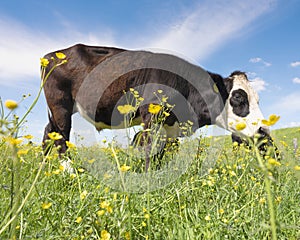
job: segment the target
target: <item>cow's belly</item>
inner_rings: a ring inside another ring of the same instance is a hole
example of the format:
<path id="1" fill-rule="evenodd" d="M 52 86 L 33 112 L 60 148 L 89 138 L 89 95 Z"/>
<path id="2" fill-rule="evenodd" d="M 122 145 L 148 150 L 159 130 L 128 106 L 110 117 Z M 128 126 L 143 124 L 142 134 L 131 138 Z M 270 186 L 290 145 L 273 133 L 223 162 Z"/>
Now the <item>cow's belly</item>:
<path id="1" fill-rule="evenodd" d="M 126 124 L 124 121 L 120 121 L 117 125 L 110 125 L 100 121 L 101 122 L 97 122 L 90 118 L 86 112 L 79 103 L 76 102 L 76 109 L 83 118 L 89 122 L 94 125 L 97 130 L 100 131 L 103 129 L 123 129 L 129 127 L 134 126 L 141 124 L 141 117 L 136 118 L 131 121 L 131 125 L 129 126 L 128 123 L 129 125 L 128 121 Z"/>
<path id="2" fill-rule="evenodd" d="M 125 128 L 134 126 L 139 125 L 142 123 L 142 120 L 140 116 L 139 117 L 132 120 L 130 126 L 128 125 L 129 123 L 128 122 L 126 123 L 123 121 L 122 121 L 117 125 L 109 125 L 103 122 L 96 122 L 92 119 L 90 118 L 86 112 L 81 106 L 81 105 L 76 102 L 76 109 L 84 119 L 85 119 L 89 122 L 94 125 L 97 130 L 100 131 L 103 129 L 123 129 Z M 180 136 L 180 131 L 179 123 L 175 121 L 174 125 L 170 126 L 171 125 L 164 124 L 164 129 L 168 138 L 175 138 L 179 136 Z"/>
<path id="3" fill-rule="evenodd" d="M 140 125 L 142 121 L 141 122 L 141 117 L 139 117 L 132 120 L 130 126 L 127 124 L 129 124 L 128 122 L 126 123 L 123 121 L 122 121 L 117 125 L 107 125 L 106 123 L 102 122 L 95 122 L 93 121 L 92 123 L 96 128 L 99 131 L 103 129 L 122 129 L 138 125 Z M 91 119 L 90 120 L 91 122 Z"/>

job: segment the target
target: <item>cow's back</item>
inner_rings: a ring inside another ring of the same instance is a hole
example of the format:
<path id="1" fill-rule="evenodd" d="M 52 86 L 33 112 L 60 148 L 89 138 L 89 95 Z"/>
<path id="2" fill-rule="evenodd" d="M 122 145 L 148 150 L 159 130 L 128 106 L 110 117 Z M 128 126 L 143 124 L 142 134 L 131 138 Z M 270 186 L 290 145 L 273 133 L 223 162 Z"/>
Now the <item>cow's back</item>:
<path id="1" fill-rule="evenodd" d="M 75 99 L 78 91 L 83 81 L 90 72 L 98 65 L 106 59 L 125 50 L 116 48 L 106 47 L 101 47 L 87 46 L 82 44 L 78 44 L 71 47 L 53 52 L 47 54 L 43 57 L 49 60 L 49 64 L 46 69 L 46 75 L 53 68 L 54 64 L 58 63 L 55 53 L 60 52 L 66 54 L 67 63 L 59 66 L 52 72 L 44 85 L 44 89 L 47 100 L 51 101 L 52 95 L 55 90 L 60 90 L 72 95 L 72 98 Z"/>

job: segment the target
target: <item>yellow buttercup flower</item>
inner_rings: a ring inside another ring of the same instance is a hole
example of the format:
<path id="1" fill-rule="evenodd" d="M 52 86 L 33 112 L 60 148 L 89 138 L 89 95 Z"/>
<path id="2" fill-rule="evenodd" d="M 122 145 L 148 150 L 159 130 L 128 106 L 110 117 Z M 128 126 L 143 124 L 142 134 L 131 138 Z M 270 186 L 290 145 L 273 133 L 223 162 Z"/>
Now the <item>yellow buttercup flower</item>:
<path id="1" fill-rule="evenodd" d="M 59 169 L 55 170 L 51 172 L 56 175 L 60 174 L 61 170 Z"/>
<path id="2" fill-rule="evenodd" d="M 18 103 L 16 101 L 12 100 L 6 100 L 4 104 L 6 108 L 10 109 L 11 110 L 12 110 L 18 107 Z"/>
<path id="3" fill-rule="evenodd" d="M 33 138 L 33 136 L 31 135 L 26 135 L 24 136 L 22 137 L 29 140 Z"/>
<path id="4" fill-rule="evenodd" d="M 121 106 L 123 105 L 121 105 L 117 107 L 118 111 L 122 114 L 124 115 L 129 113 L 135 111 L 135 107 L 131 106 L 133 105 L 126 104 L 126 105 Z"/>
<path id="5" fill-rule="evenodd" d="M 62 135 L 58 134 L 60 133 L 53 132 L 52 133 L 48 133 L 49 138 L 53 140 L 57 140 L 62 139 Z"/>
<path id="6" fill-rule="evenodd" d="M 49 209 L 52 205 L 52 203 L 43 203 L 42 206 L 42 208 L 46 210 L 47 209 Z"/>
<path id="7" fill-rule="evenodd" d="M 268 164 L 275 166 L 279 166 L 282 164 L 273 158 L 269 158 L 268 160 Z"/>
<path id="8" fill-rule="evenodd" d="M 106 201 L 102 201 L 100 204 L 100 207 L 105 209 L 109 207 L 110 204 Z"/>
<path id="9" fill-rule="evenodd" d="M 124 236 L 125 234 L 125 239 L 128 240 L 132 239 L 130 237 L 130 232 L 125 232 Z"/>
<path id="10" fill-rule="evenodd" d="M 49 63 L 49 60 L 45 58 L 40 58 L 40 65 L 43 67 L 47 67 Z"/>
<path id="11" fill-rule="evenodd" d="M 271 126 L 275 124 L 276 124 L 276 123 L 280 118 L 281 117 L 274 114 L 272 114 L 268 117 L 270 118 L 267 120 L 263 119 L 265 120 L 262 120 L 262 122 L 264 125 Z"/>
<path id="12" fill-rule="evenodd" d="M 224 209 L 220 208 L 222 209 L 219 209 L 219 213 L 222 214 L 224 214 L 225 210 L 224 212 Z"/>
<path id="13" fill-rule="evenodd" d="M 80 223 L 82 222 L 82 216 L 81 218 L 80 216 L 76 218 L 75 222 L 79 224 Z"/>
<path id="14" fill-rule="evenodd" d="M 72 149 L 76 148 L 75 144 L 72 143 L 68 141 L 66 141 L 66 144 L 68 148 Z"/>
<path id="15" fill-rule="evenodd" d="M 97 212 L 98 217 L 99 216 L 103 216 L 105 214 L 105 210 L 100 210 L 98 211 Z"/>
<path id="16" fill-rule="evenodd" d="M 156 114 L 158 114 L 162 108 L 162 106 L 155 104 L 151 104 L 153 103 L 149 104 L 149 105 L 148 109 L 149 113 Z"/>
<path id="17" fill-rule="evenodd" d="M 7 142 L 8 142 L 12 145 L 17 145 L 21 143 L 22 143 L 23 140 L 19 138 L 8 137 L 6 138 Z"/>
<path id="18" fill-rule="evenodd" d="M 244 122 L 240 122 L 238 123 L 237 123 L 235 127 L 236 127 L 236 130 L 241 131 L 246 128 L 246 124 Z"/>
<path id="19" fill-rule="evenodd" d="M 129 166 L 123 165 L 120 167 L 120 171 L 123 172 L 128 172 L 126 171 L 130 170 L 131 167 Z"/>
<path id="20" fill-rule="evenodd" d="M 65 54 L 61 52 L 59 52 L 55 53 L 55 54 L 58 59 L 65 59 L 66 57 L 66 55 Z"/>
<path id="21" fill-rule="evenodd" d="M 100 234 L 100 240 L 109 240 L 111 236 L 109 232 L 105 230 L 102 230 Z"/>

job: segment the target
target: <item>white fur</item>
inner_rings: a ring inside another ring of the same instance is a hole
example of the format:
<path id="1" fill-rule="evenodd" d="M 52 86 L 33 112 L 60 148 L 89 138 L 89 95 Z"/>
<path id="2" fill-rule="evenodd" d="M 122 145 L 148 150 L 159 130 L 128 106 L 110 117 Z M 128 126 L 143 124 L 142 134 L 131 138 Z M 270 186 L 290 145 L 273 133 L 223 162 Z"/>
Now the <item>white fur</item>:
<path id="1" fill-rule="evenodd" d="M 122 121 L 119 125 L 113 126 L 108 125 L 102 122 L 96 122 L 89 117 L 79 103 L 76 102 L 76 109 L 80 114 L 82 117 L 95 126 L 95 128 L 99 131 L 103 129 L 123 129 L 127 127 L 129 127 L 124 125 L 126 124 Z M 131 126 L 133 126 L 141 124 L 141 117 L 139 117 L 132 120 Z"/>
<path id="2" fill-rule="evenodd" d="M 259 128 L 262 127 L 267 130 L 269 128 L 262 124 L 261 120 L 264 119 L 263 115 L 259 107 L 259 99 L 258 94 L 254 91 L 249 82 L 244 75 L 234 75 L 232 80 L 233 82 L 233 87 L 226 102 L 225 106 L 221 114 L 217 117 L 216 122 L 217 125 L 230 131 L 234 133 L 239 134 L 243 136 L 252 137 L 257 133 Z M 245 117 L 240 117 L 235 114 L 232 107 L 229 102 L 229 100 L 232 96 L 232 92 L 238 89 L 243 89 L 247 93 L 248 97 L 249 105 L 249 109 L 250 113 Z M 246 123 L 246 128 L 240 131 L 236 131 L 236 124 L 240 122 Z"/>

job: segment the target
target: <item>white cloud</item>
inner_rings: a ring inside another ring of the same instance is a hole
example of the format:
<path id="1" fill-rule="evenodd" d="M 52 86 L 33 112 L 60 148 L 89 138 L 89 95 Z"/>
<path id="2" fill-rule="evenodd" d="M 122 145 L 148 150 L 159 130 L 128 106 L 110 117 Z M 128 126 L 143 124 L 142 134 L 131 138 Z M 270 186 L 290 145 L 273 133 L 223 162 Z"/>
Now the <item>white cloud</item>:
<path id="1" fill-rule="evenodd" d="M 266 12 L 271 9 L 275 0 L 261 0 L 247 1 L 231 0 L 230 3 L 219 0 L 214 1 L 204 1 L 195 6 L 195 8 L 186 14 L 179 14 L 178 20 L 170 24 L 174 26 L 167 29 L 163 28 L 152 41 L 144 43 L 144 46 L 166 49 L 180 53 L 190 58 L 201 60 L 208 56 L 228 41 L 243 34 L 243 29 L 253 21 Z M 38 32 L 20 23 L 8 18 L 0 17 L 0 32 L 4 33 L 0 39 L 0 85 L 12 85 L 17 83 L 19 79 L 28 79 L 29 81 L 34 77 L 39 77 L 39 58 L 46 53 L 69 46 L 77 42 L 99 45 L 116 45 L 111 29 L 106 29 L 101 32 L 101 38 L 97 34 L 80 32 L 70 23 L 65 19 L 60 19 L 61 23 L 61 28 L 59 32 L 54 33 Z M 143 39 L 153 39 L 153 35 L 151 37 Z"/>
<path id="2" fill-rule="evenodd" d="M 294 92 L 287 95 L 283 97 L 278 97 L 277 100 L 268 107 L 268 112 L 271 114 L 276 114 L 280 116 L 281 116 L 280 120 L 277 125 L 275 126 L 280 128 L 291 127 L 297 126 L 300 122 L 300 118 L 299 114 L 300 110 L 300 92 L 298 91 L 299 92 Z"/>
<path id="3" fill-rule="evenodd" d="M 252 79 L 257 77 L 257 73 L 255 72 L 248 72 L 246 73 L 248 78 L 248 79 Z"/>
<path id="4" fill-rule="evenodd" d="M 254 89 L 255 90 L 258 92 L 264 91 L 265 90 L 267 85 L 268 85 L 264 80 L 258 77 L 255 78 L 250 80 L 250 83 L 251 85 Z"/>
<path id="5" fill-rule="evenodd" d="M 290 122 L 282 126 L 282 128 L 289 128 L 296 127 L 300 127 L 300 122 Z"/>
<path id="6" fill-rule="evenodd" d="M 294 62 L 293 62 L 289 65 L 292 67 L 296 67 L 300 66 L 300 61 L 296 61 Z"/>
<path id="7" fill-rule="evenodd" d="M 254 58 L 252 58 L 248 61 L 252 63 L 257 63 L 262 61 L 262 59 L 258 57 Z"/>
<path id="8" fill-rule="evenodd" d="M 259 57 L 255 57 L 257 58 L 253 58 L 249 59 L 249 62 L 252 63 L 261 63 L 265 66 L 268 67 L 272 65 L 271 63 L 265 61 L 261 58 Z"/>
<path id="9" fill-rule="evenodd" d="M 99 38 L 93 34 L 84 34 L 72 29 L 63 28 L 60 32 L 52 35 L 47 35 L 41 32 L 37 32 L 20 23 L 10 19 L 0 17 L 0 31 L 2 33 L 0 40 L 0 85 L 15 85 L 20 79 L 29 81 L 35 77 L 39 77 L 40 71 L 39 59 L 48 52 L 57 50 L 71 45 L 77 42 L 82 42 L 90 44 L 101 44 L 114 43 L 110 33 L 104 33 L 104 37 Z"/>
<path id="10" fill-rule="evenodd" d="M 274 0 L 265 0 L 261 1 L 257 0 L 251 1 L 246 1 L 232 0 L 231 2 L 218 0 L 216 1 L 205 1 L 198 4 L 190 13 L 186 14 L 187 17 L 179 22 L 174 22 L 172 29 L 163 29 L 164 33 L 149 43 L 151 47 L 173 50 L 182 54 L 190 58 L 201 60 L 205 58 L 231 39 L 241 35 L 245 32 L 244 28 L 261 15 L 271 9 L 274 2 Z"/>
<path id="11" fill-rule="evenodd" d="M 295 83 L 300 84 L 300 78 L 299 77 L 295 77 L 294 79 L 293 77 L 293 83 Z"/>
<path id="12" fill-rule="evenodd" d="M 279 100 L 275 105 L 275 109 L 277 108 L 280 113 L 280 111 L 285 112 L 294 112 L 298 114 L 300 111 L 300 92 L 294 92 L 280 99 Z"/>

